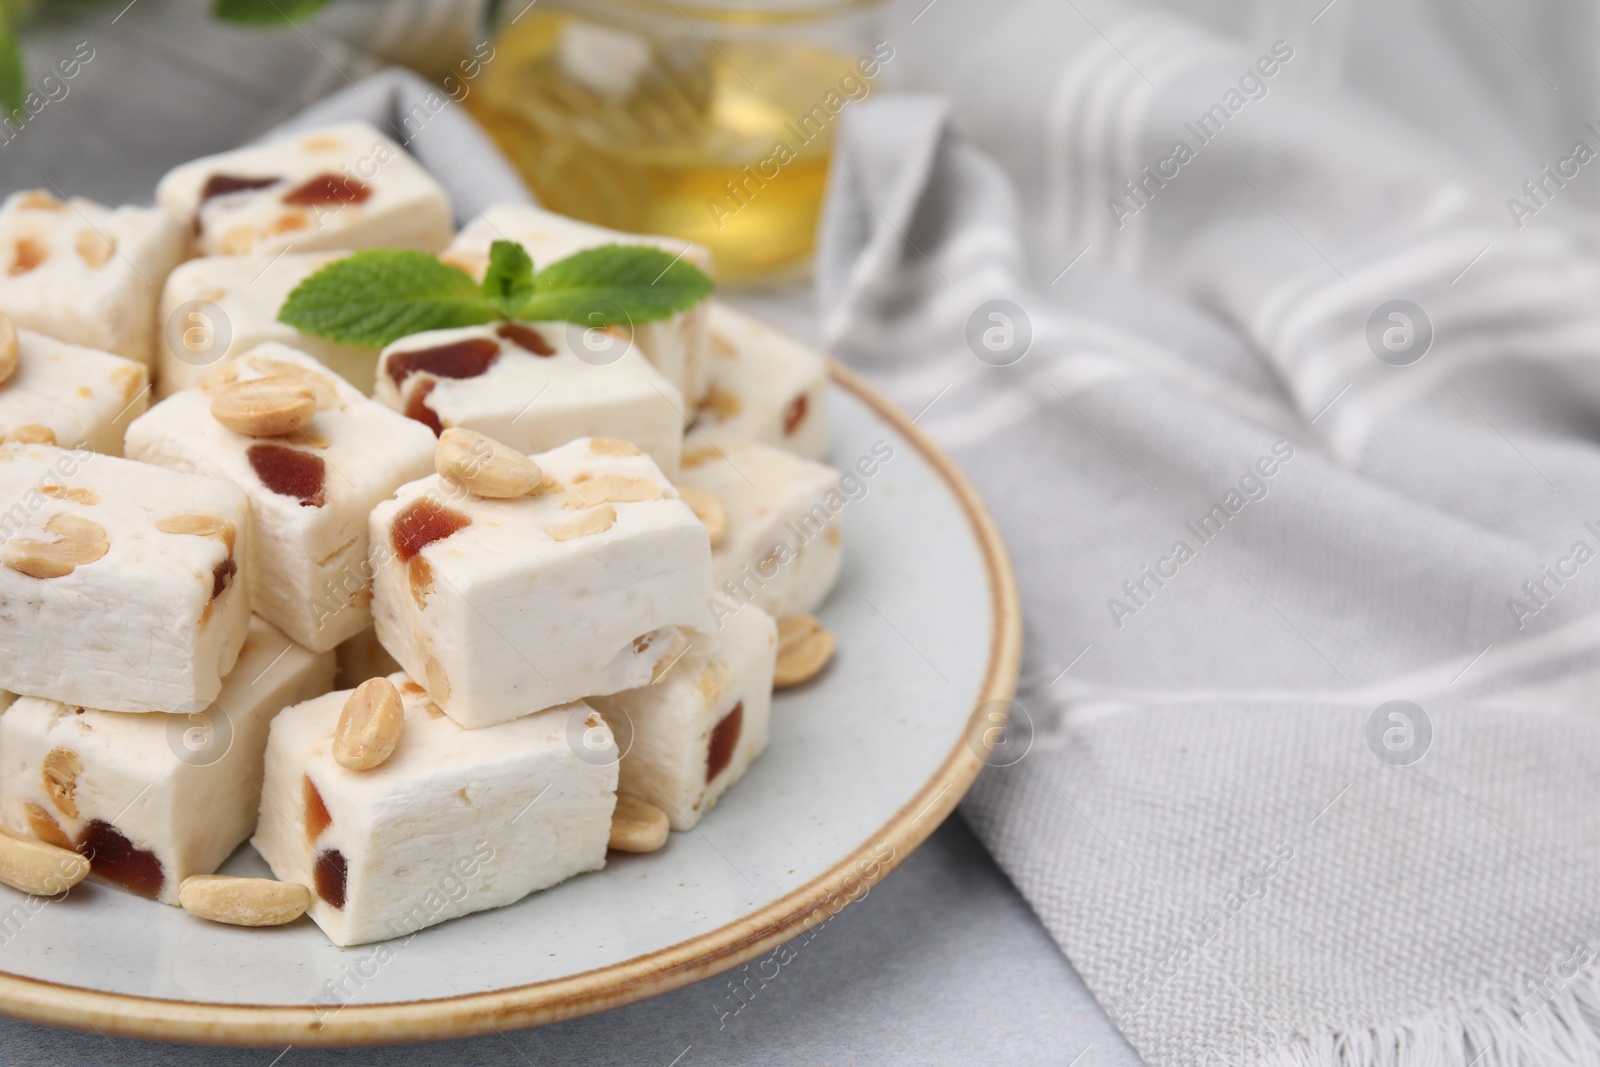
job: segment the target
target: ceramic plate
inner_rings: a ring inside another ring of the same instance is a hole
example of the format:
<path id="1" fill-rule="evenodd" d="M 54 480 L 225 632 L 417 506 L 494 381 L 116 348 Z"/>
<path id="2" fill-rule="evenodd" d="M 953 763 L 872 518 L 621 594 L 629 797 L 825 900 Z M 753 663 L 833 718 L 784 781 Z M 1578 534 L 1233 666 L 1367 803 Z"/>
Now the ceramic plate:
<path id="1" fill-rule="evenodd" d="M 224 927 L 87 882 L 58 902 L 0 892 L 0 1011 L 53 1024 L 166 1040 L 236 1043 L 351 1044 L 456 1037 L 553 1021 L 631 1002 L 713 975 L 767 952 L 861 896 L 920 844 L 954 807 L 981 767 L 996 712 L 1013 693 L 1020 647 L 1020 624 L 1010 567 L 991 521 L 959 472 L 905 418 L 852 374 L 834 368 L 832 463 L 846 469 L 888 447 L 893 451 L 844 506 L 845 566 L 839 586 L 819 614 L 838 637 L 838 655 L 822 678 L 776 696 L 769 750 L 697 828 L 650 855 L 612 855 L 607 866 L 501 909 L 471 915 L 396 941 L 347 949 L 333 948 L 309 920 L 266 931 Z M 271 875 L 247 845 L 223 869 L 230 873 Z"/>

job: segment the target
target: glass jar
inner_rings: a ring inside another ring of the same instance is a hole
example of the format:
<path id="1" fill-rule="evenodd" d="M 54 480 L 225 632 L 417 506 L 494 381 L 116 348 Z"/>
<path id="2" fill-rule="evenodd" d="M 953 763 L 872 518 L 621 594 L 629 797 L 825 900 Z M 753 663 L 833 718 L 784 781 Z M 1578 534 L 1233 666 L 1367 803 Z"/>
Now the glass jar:
<path id="1" fill-rule="evenodd" d="M 834 133 L 843 107 L 876 91 L 894 49 L 874 37 L 880 0 L 700 0 L 541 0 L 534 6 L 508 0 L 492 60 L 466 102 L 550 210 L 626 231 L 677 235 L 710 247 L 720 279 L 766 277 L 803 266 L 812 249 Z"/>

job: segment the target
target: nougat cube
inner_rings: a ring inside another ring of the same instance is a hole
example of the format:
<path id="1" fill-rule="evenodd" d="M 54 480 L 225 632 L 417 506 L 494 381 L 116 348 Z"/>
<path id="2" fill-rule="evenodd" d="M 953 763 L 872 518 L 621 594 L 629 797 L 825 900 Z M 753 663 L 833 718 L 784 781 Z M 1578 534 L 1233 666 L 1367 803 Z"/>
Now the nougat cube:
<path id="1" fill-rule="evenodd" d="M 729 442 L 719 448 L 692 449 L 685 454 L 680 483 L 709 493 L 721 503 L 727 517 L 727 530 L 712 555 L 715 591 L 722 602 L 752 603 L 779 619 L 813 611 L 827 596 L 838 579 L 842 563 L 841 516 L 846 503 L 839 471 L 766 444 Z"/>
<path id="2" fill-rule="evenodd" d="M 192 234 L 191 245 L 196 255 L 269 255 L 289 248 L 300 252 L 335 249 L 399 248 L 433 252 L 444 250 L 453 233 L 451 209 L 444 190 L 396 143 L 367 122 L 350 122 L 292 134 L 282 139 L 198 159 L 174 168 L 162 178 L 155 193 L 158 205 Z"/>
<path id="3" fill-rule="evenodd" d="M 510 240 L 521 244 L 532 258 L 536 269 L 542 269 L 577 252 L 607 245 L 650 245 L 678 257 L 711 275 L 712 259 L 706 247 L 673 237 L 634 234 L 589 224 L 530 205 L 495 204 L 461 230 L 442 257 L 481 279 L 487 264 L 490 247 L 495 240 Z M 641 353 L 665 376 L 692 405 L 704 395 L 710 371 L 706 350 L 708 333 L 708 300 L 666 319 L 634 324 L 630 336 Z"/>
<path id="4" fill-rule="evenodd" d="M 0 689 L 75 705 L 122 712 L 198 712 L 215 700 L 244 643 L 250 615 L 247 590 L 237 573 L 250 548 L 250 511 L 244 492 L 230 482 L 108 456 L 41 445 L 0 445 L 0 666 Z"/>
<path id="5" fill-rule="evenodd" d="M 149 401 L 149 374 L 144 364 L 105 352 L 64 342 L 26 329 L 18 329 L 18 366 L 9 380 L 0 384 L 0 442 L 55 444 L 68 449 L 82 448 L 121 457 L 126 426 L 147 409 Z"/>
<path id="6" fill-rule="evenodd" d="M 327 692 L 333 681 L 333 654 L 309 652 L 257 617 L 251 621 L 245 644 L 215 703 L 196 714 L 130 714 L 89 709 L 34 697 L 20 697 L 0 717 L 0 821 L 9 833 L 75 849 L 91 858 L 91 878 L 175 906 L 183 878 L 215 872 L 254 830 L 260 800 L 268 727 L 280 709 Z"/>
<path id="7" fill-rule="evenodd" d="M 335 692 L 282 711 L 271 726 L 259 825 L 252 843 L 280 880 L 302 883 L 314 889 L 309 915 L 335 944 L 344 946 L 400 937 L 451 918 L 513 903 L 529 894 L 604 865 L 618 774 L 616 745 L 600 714 L 582 703 L 553 708 L 480 730 L 465 730 L 445 714 L 406 674 L 390 676 L 401 694 L 404 713 L 400 742 L 385 762 L 371 770 L 346 770 L 332 756 L 332 736 L 348 692 Z"/>
<path id="8" fill-rule="evenodd" d="M 676 474 L 682 445 L 682 399 L 677 389 L 631 347 L 607 363 L 588 362 L 572 349 L 567 324 L 504 323 L 487 326 L 424 332 L 406 337 L 385 348 L 380 357 L 374 397 L 439 432 L 450 426 L 474 430 L 525 453 L 546 451 L 584 436 L 628 440 L 653 458 L 670 477 Z"/>
<path id="9" fill-rule="evenodd" d="M 716 650 L 684 654 L 655 684 L 594 701 L 612 729 L 622 756 L 618 789 L 662 808 L 674 830 L 691 830 L 730 786 L 739 781 L 767 745 L 778 633 L 773 618 L 752 605 L 744 605 L 721 621 Z"/>
<path id="10" fill-rule="evenodd" d="M 802 342 L 718 301 L 710 302 L 710 385 L 698 406 L 691 441 L 699 440 L 701 433 L 712 442 L 753 441 L 778 447 L 808 459 L 821 460 L 830 448 L 827 405 L 828 370 L 825 356 Z"/>
<path id="11" fill-rule="evenodd" d="M 159 334 L 156 343 L 158 366 L 158 393 L 163 396 L 198 386 L 219 366 L 266 342 L 281 343 L 309 354 L 367 394 L 371 392 L 377 353 L 375 349 L 344 344 L 301 332 L 278 320 L 278 313 L 294 288 L 308 276 L 349 254 L 341 251 L 283 253 L 274 257 L 206 256 L 181 264 L 169 275 L 162 295 Z"/>
<path id="12" fill-rule="evenodd" d="M 126 442 L 128 456 L 163 467 L 227 479 L 249 497 L 256 533 L 244 561 L 253 609 L 307 648 L 326 651 L 370 626 L 371 576 L 367 569 L 367 519 L 373 507 L 402 485 L 432 471 L 436 441 L 426 429 L 370 399 L 308 355 L 270 342 L 221 367 L 203 388 L 183 390 L 158 404 L 129 427 Z M 228 384 L 287 373 L 306 381 L 318 396 L 318 411 L 304 431 L 281 438 L 253 438 L 228 429 L 211 416 L 212 393 Z"/>
<path id="13" fill-rule="evenodd" d="M 63 201 L 46 191 L 32 190 L 11 194 L 0 207 L 0 312 L 19 326 L 75 344 L 108 352 L 149 365 L 156 308 L 165 278 L 183 256 L 183 230 L 160 210 L 125 206 L 112 209 L 82 197 Z"/>
<path id="14" fill-rule="evenodd" d="M 436 475 L 404 486 L 372 512 L 373 613 L 379 639 L 408 673 L 422 684 L 448 715 L 468 728 L 492 725 L 535 710 L 643 685 L 691 639 L 679 629 L 710 633 L 711 554 L 706 530 L 653 461 L 625 442 L 582 439 L 534 456 L 546 479 L 541 493 L 508 500 L 471 497 Z"/>

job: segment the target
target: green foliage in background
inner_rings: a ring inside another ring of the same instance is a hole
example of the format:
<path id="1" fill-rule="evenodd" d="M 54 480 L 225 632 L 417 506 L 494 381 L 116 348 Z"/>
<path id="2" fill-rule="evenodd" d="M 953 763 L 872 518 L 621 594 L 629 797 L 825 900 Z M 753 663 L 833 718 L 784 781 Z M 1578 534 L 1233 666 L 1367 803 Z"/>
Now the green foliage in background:
<path id="1" fill-rule="evenodd" d="M 26 74 L 20 43 L 19 27 L 26 20 L 69 16 L 72 9 L 81 8 L 85 4 L 60 0 L 0 0 L 0 118 L 10 118 L 22 107 L 26 91 Z M 284 25 L 311 15 L 326 5 L 330 0 L 214 0 L 213 13 L 219 19 L 239 24 L 268 27 Z"/>
<path id="2" fill-rule="evenodd" d="M 215 0 L 213 14 L 221 20 L 253 25 L 281 25 L 311 15 L 326 4 L 329 0 Z"/>
<path id="3" fill-rule="evenodd" d="M 20 0 L 0 0 L 0 105 L 4 110 L 4 116 L 9 117 L 22 107 L 25 79 L 19 39 L 16 30 L 17 16 L 21 5 Z"/>

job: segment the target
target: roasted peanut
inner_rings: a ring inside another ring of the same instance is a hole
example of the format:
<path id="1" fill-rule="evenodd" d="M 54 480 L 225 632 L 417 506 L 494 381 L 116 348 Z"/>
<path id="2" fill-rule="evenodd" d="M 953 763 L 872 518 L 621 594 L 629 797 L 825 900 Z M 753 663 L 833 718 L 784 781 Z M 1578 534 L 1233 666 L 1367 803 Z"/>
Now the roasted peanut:
<path id="1" fill-rule="evenodd" d="M 78 566 L 95 562 L 105 555 L 109 547 L 104 528 L 92 521 L 68 513 L 53 515 L 45 524 L 45 530 L 56 538 L 48 542 L 19 537 L 8 541 L 0 551 L 0 558 L 7 567 L 35 578 L 46 579 L 67 576 Z"/>
<path id="2" fill-rule="evenodd" d="M 802 615 L 782 620 L 778 624 L 778 643 L 774 681 L 774 688 L 784 688 L 800 684 L 816 676 L 827 664 L 835 651 L 836 637 L 823 627 L 814 615 Z"/>
<path id="3" fill-rule="evenodd" d="M 668 817 L 661 809 L 645 801 L 627 794 L 619 793 L 612 820 L 608 847 L 613 850 L 637 853 L 653 852 L 661 848 L 667 841 L 669 829 Z"/>
<path id="4" fill-rule="evenodd" d="M 442 431 L 436 451 L 436 470 L 444 478 L 476 496 L 493 499 L 510 499 L 528 494 L 540 486 L 544 474 L 535 462 L 517 451 L 475 431 L 452 427 Z"/>
<path id="5" fill-rule="evenodd" d="M 605 474 L 575 482 L 563 496 L 563 507 L 569 509 L 584 509 L 603 504 L 623 502 L 637 502 L 659 499 L 663 494 L 663 487 L 652 479 L 618 474 Z"/>
<path id="6" fill-rule="evenodd" d="M 710 493 L 691 486 L 678 486 L 679 497 L 684 501 L 706 527 L 709 535 L 711 547 L 715 549 L 721 542 L 727 531 L 727 518 L 725 510 L 718 499 Z"/>
<path id="7" fill-rule="evenodd" d="M 59 484 L 40 486 L 40 492 L 47 496 L 57 499 L 64 500 L 86 506 L 92 506 L 99 503 L 100 498 L 98 493 L 91 489 L 83 487 L 70 487 Z"/>
<path id="8" fill-rule="evenodd" d="M 44 758 L 41 769 L 43 783 L 55 807 L 70 818 L 77 818 L 78 812 L 75 800 L 76 780 L 82 769 L 81 758 L 72 750 L 54 747 Z"/>
<path id="9" fill-rule="evenodd" d="M 88 267 L 97 269 L 105 265 L 116 252 L 116 240 L 92 228 L 85 228 L 79 232 L 74 242 L 75 251 Z"/>
<path id="10" fill-rule="evenodd" d="M 737 395 L 713 386 L 697 406 L 699 411 L 708 414 L 717 421 L 725 420 L 739 414 L 743 408 L 741 401 Z"/>
<path id="11" fill-rule="evenodd" d="M 616 511 L 608 506 L 594 508 L 585 512 L 569 522 L 546 527 L 546 533 L 554 540 L 563 542 L 601 533 L 611 528 L 616 520 Z"/>
<path id="12" fill-rule="evenodd" d="M 19 343 L 15 325 L 8 317 L 0 316 L 0 385 L 4 385 L 14 374 L 17 369 L 19 361 Z"/>
<path id="13" fill-rule="evenodd" d="M 211 413 L 218 422 L 237 433 L 253 437 L 273 437 L 286 435 L 304 428 L 316 414 L 317 406 L 315 391 L 299 377 L 288 375 L 273 375 L 265 377 L 234 382 L 216 393 L 211 402 Z"/>
<path id="14" fill-rule="evenodd" d="M 31 423 L 18 426 L 5 433 L 1 443 L 46 444 L 56 444 L 56 439 L 54 431 L 46 426 Z"/>
<path id="15" fill-rule="evenodd" d="M 0 882 L 24 892 L 40 896 L 52 896 L 60 894 L 78 883 L 89 873 L 89 860 L 76 852 L 50 844 L 0 835 Z"/>
<path id="16" fill-rule="evenodd" d="M 339 765 L 352 770 L 368 770 L 380 765 L 388 759 L 399 743 L 404 722 L 402 701 L 398 689 L 386 678 L 378 677 L 366 680 L 346 699 L 335 729 L 333 741 L 333 754 Z"/>
<path id="17" fill-rule="evenodd" d="M 295 920 L 305 912 L 311 901 L 310 891 L 303 885 L 269 879 L 216 875 L 195 875 L 184 879 L 179 889 L 179 901 L 184 910 L 203 919 L 231 925 L 255 927 L 281 925 Z"/>
<path id="18" fill-rule="evenodd" d="M 157 525 L 159 531 L 171 534 L 207 537 L 215 537 L 223 541 L 230 555 L 234 549 L 236 538 L 236 529 L 231 521 L 216 516 L 200 514 L 180 514 L 160 520 Z"/>
<path id="19" fill-rule="evenodd" d="M 642 454 L 638 448 L 629 442 L 622 440 L 610 438 L 595 437 L 590 439 L 589 444 L 590 450 L 596 454 L 614 456 L 637 456 Z"/>
<path id="20" fill-rule="evenodd" d="M 262 375 L 288 376 L 299 380 L 311 389 L 316 398 L 318 411 L 340 407 L 340 397 L 333 380 L 329 374 L 290 361 L 263 356 L 252 356 L 239 361 Z"/>

